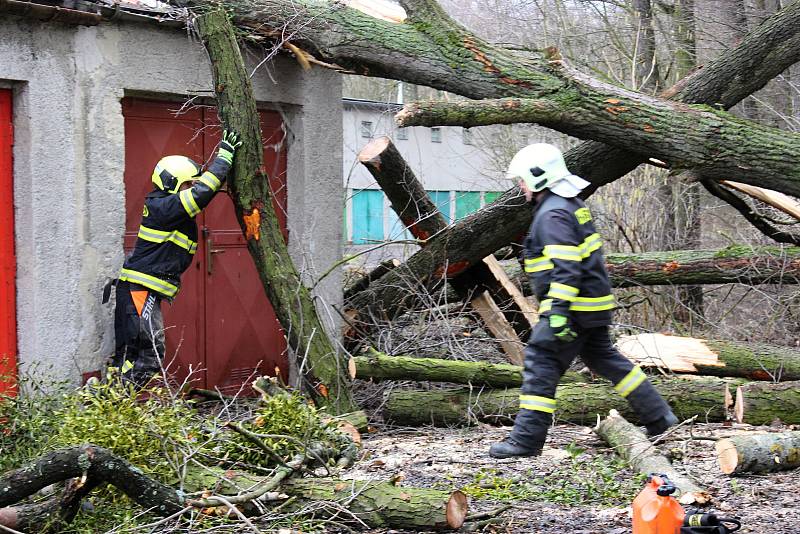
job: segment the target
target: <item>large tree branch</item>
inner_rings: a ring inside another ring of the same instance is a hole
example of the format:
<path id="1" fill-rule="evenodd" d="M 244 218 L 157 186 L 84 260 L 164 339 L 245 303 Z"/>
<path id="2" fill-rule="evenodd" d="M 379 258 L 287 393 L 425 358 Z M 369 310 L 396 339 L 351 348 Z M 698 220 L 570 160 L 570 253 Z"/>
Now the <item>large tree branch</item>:
<path id="1" fill-rule="evenodd" d="M 406 105 L 395 117 L 399 126 L 478 126 L 496 124 L 535 123 L 583 139 L 591 139 L 622 148 L 630 148 L 644 158 L 656 157 L 672 169 L 690 168 L 706 176 L 729 177 L 800 196 L 800 169 L 789 155 L 800 153 L 800 136 L 737 118 L 727 113 L 703 106 L 664 101 L 636 93 L 626 92 L 585 79 L 554 95 L 538 99 L 511 98 L 456 102 L 417 102 Z"/>

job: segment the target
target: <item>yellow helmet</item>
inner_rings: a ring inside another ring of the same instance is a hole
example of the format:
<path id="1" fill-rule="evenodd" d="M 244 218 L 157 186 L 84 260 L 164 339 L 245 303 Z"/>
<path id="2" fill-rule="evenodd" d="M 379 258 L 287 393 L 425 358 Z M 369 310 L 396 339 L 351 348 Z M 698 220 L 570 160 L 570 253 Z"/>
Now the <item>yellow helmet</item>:
<path id="1" fill-rule="evenodd" d="M 200 173 L 200 169 L 199 165 L 189 158 L 181 155 L 172 155 L 162 158 L 156 165 L 152 175 L 152 183 L 159 189 L 171 193 L 176 193 L 182 184 L 188 181 L 195 179 Z"/>

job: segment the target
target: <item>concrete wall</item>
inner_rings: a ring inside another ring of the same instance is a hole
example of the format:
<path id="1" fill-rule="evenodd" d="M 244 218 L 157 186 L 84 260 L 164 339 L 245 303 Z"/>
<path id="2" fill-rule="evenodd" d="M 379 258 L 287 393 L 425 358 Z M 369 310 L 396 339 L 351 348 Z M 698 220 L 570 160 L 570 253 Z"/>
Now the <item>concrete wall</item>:
<path id="1" fill-rule="evenodd" d="M 123 170 L 125 153 L 121 99 L 126 96 L 172 97 L 189 94 L 211 95 L 211 75 L 205 50 L 184 31 L 138 22 L 110 23 L 81 28 L 4 16 L 0 19 L 0 86 L 13 88 L 15 137 L 14 164 L 16 223 L 19 361 L 23 371 L 77 382 L 82 372 L 98 369 L 113 349 L 112 308 L 100 305 L 99 298 L 104 280 L 116 276 L 123 259 L 122 237 L 125 227 Z M 295 261 L 309 276 L 325 270 L 341 256 L 341 94 L 339 74 L 317 68 L 306 73 L 288 59 L 279 58 L 259 69 L 254 78 L 258 102 L 271 103 L 284 117 L 288 131 L 288 175 L 290 250 Z M 336 271 L 317 288 L 321 302 L 336 303 L 340 298 L 340 275 Z"/>

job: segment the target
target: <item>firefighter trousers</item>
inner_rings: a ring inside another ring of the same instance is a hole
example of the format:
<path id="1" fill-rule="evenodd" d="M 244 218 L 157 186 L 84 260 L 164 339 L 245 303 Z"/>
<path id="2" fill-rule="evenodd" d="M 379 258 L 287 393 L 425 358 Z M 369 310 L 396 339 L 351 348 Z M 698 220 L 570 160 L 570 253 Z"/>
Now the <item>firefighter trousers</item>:
<path id="1" fill-rule="evenodd" d="M 574 341 L 568 343 L 557 340 L 554 336 L 547 317 L 542 317 L 532 333 L 526 348 L 519 410 L 511 436 L 520 443 L 537 444 L 543 443 L 556 407 L 555 394 L 558 382 L 575 358 L 578 355 L 591 371 L 611 381 L 617 393 L 626 399 L 644 425 L 654 422 L 671 413 L 671 409 L 641 370 L 627 359 L 613 346 L 607 326 L 588 328 L 573 326 L 578 335 Z"/>
<path id="2" fill-rule="evenodd" d="M 116 288 L 115 327 L 115 353 L 111 364 L 120 370 L 124 380 L 130 381 L 140 387 L 144 386 L 153 375 L 160 372 L 165 351 L 163 319 L 160 295 L 144 287 L 124 281 L 119 281 Z"/>

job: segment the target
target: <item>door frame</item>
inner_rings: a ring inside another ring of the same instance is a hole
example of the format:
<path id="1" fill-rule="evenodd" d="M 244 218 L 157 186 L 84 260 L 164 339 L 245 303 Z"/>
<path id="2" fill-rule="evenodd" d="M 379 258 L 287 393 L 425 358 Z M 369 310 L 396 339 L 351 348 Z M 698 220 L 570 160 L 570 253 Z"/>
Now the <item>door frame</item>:
<path id="1" fill-rule="evenodd" d="M 14 216 L 13 144 L 13 124 L 12 91 L 8 89 L 0 89 L 0 189 L 3 193 L 0 197 L 0 265 L 0 318 L 0 395 L 15 395 L 17 387 L 17 334 L 16 311 L 16 270 Z"/>

